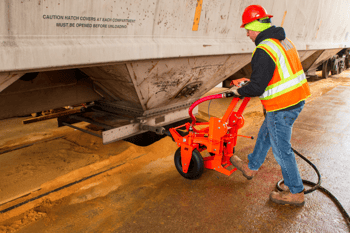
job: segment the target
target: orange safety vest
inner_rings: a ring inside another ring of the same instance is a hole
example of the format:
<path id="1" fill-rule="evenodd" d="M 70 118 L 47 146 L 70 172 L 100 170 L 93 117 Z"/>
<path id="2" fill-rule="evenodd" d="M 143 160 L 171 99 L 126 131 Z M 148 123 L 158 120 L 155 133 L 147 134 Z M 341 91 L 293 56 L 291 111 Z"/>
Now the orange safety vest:
<path id="1" fill-rule="evenodd" d="M 298 53 L 294 45 L 287 37 L 285 40 L 280 41 L 276 39 L 267 39 L 263 41 L 256 47 L 265 50 L 276 64 L 276 67 L 273 76 L 264 92 L 260 97 L 262 103 L 267 112 L 270 112 L 284 109 L 297 104 L 306 99 L 311 95 L 309 87 L 299 57 Z M 254 49 L 253 56 L 255 51 Z"/>

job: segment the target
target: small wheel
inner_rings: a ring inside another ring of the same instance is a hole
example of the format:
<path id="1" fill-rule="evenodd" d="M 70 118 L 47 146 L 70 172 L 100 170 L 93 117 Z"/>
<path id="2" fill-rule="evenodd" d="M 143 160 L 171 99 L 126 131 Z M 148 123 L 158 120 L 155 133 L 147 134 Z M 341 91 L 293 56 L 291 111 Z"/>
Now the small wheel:
<path id="1" fill-rule="evenodd" d="M 204 162 L 202 157 L 198 150 L 194 149 L 192 153 L 192 157 L 190 163 L 187 174 L 186 172 L 185 174 L 182 169 L 181 156 L 181 147 L 179 147 L 175 153 L 174 160 L 176 168 L 178 171 L 184 178 L 193 180 L 196 179 L 200 178 L 204 170 Z"/>

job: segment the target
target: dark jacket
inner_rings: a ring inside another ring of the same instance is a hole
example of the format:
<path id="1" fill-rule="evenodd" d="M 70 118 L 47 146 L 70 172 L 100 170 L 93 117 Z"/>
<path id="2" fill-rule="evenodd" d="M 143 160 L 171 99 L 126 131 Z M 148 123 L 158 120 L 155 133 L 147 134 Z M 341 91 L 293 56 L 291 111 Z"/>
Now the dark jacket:
<path id="1" fill-rule="evenodd" d="M 247 97 L 252 97 L 259 96 L 263 94 L 265 90 L 273 76 L 275 69 L 275 63 L 272 59 L 263 49 L 257 48 L 251 62 L 252 72 L 249 84 L 243 87 L 238 89 L 238 93 L 242 96 Z M 274 38 L 280 40 L 284 40 L 286 37 L 285 30 L 281 27 L 277 27 L 273 26 L 261 32 L 260 32 L 255 41 L 256 47 L 264 40 L 270 38 Z"/>

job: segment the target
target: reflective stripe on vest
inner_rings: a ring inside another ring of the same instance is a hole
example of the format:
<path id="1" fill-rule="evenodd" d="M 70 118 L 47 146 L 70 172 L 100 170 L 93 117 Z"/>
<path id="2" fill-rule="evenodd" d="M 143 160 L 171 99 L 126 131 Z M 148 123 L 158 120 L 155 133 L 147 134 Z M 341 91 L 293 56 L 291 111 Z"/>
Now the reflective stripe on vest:
<path id="1" fill-rule="evenodd" d="M 266 39 L 256 47 L 262 49 L 272 58 L 276 65 L 276 69 L 274 75 L 271 80 L 264 93 L 260 97 L 267 111 L 274 111 L 288 107 L 294 105 L 310 96 L 309 88 L 307 82 L 305 74 L 302 68 L 301 64 L 294 64 L 290 64 L 288 58 L 290 59 L 292 57 L 287 57 L 286 52 L 291 49 L 295 49 L 296 55 L 292 50 L 289 56 L 298 56 L 294 45 L 287 39 L 281 41 L 270 39 Z M 281 98 L 276 98 L 290 92 L 291 95 L 294 92 L 296 92 L 297 99 L 293 98 L 293 100 L 286 100 L 282 101 Z M 299 57 L 298 57 L 298 61 L 300 62 Z M 275 74 L 277 70 L 278 74 Z M 255 52 L 254 49 L 253 56 Z M 267 109 L 270 107 L 272 109 Z M 293 73 L 293 69 L 295 73 Z"/>
<path id="2" fill-rule="evenodd" d="M 265 40 L 258 45 L 258 47 L 262 48 L 265 50 L 266 49 L 273 53 L 278 60 L 275 60 L 276 66 L 280 69 L 279 72 L 281 78 L 289 78 L 292 73 L 291 68 L 284 52 L 277 44 L 277 43 L 272 40 L 268 40 Z M 268 48 L 270 47 L 271 49 Z"/>
<path id="3" fill-rule="evenodd" d="M 289 81 L 282 83 L 279 85 L 272 85 L 275 87 L 270 87 L 270 85 L 260 97 L 260 99 L 264 100 L 271 99 L 275 97 L 283 94 L 290 91 L 295 89 L 298 87 L 299 87 L 306 82 L 306 77 L 304 72 L 302 71 L 301 71 L 296 74 L 299 74 L 295 79 L 293 74 L 292 79 L 289 79 Z"/>

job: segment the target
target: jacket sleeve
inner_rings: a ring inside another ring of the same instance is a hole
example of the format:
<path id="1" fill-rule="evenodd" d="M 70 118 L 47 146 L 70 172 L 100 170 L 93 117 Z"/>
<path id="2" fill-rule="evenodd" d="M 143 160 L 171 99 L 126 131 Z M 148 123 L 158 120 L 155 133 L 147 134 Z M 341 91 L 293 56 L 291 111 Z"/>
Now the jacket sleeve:
<path id="1" fill-rule="evenodd" d="M 252 68 L 252 72 L 249 84 L 240 88 L 237 90 L 240 95 L 246 97 L 254 97 L 259 96 L 263 94 L 265 90 L 273 76 L 275 70 L 276 64 L 272 59 L 263 49 L 257 48 L 252 59 L 251 64 Z"/>

